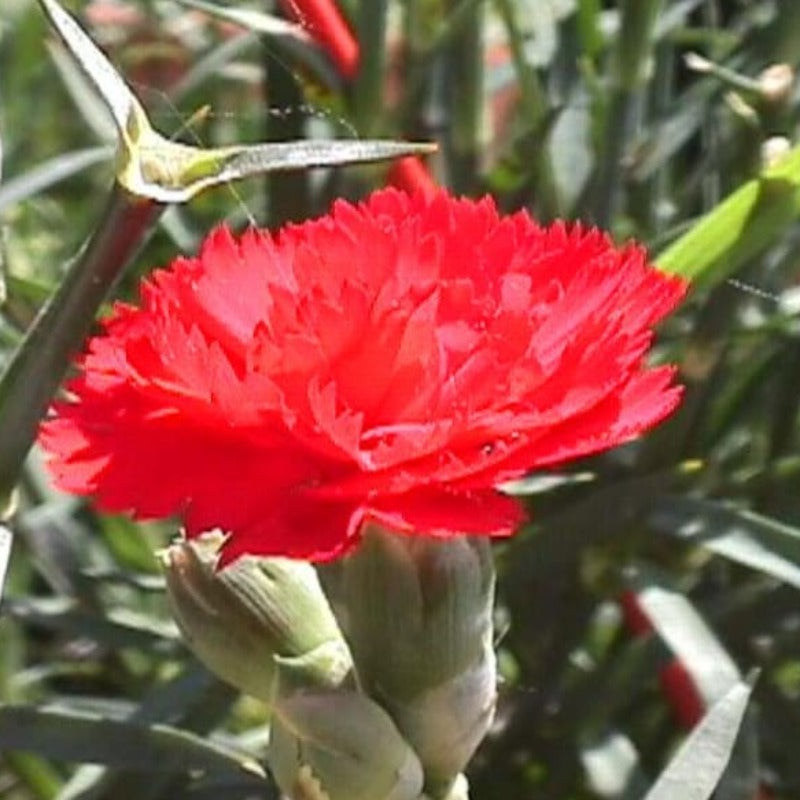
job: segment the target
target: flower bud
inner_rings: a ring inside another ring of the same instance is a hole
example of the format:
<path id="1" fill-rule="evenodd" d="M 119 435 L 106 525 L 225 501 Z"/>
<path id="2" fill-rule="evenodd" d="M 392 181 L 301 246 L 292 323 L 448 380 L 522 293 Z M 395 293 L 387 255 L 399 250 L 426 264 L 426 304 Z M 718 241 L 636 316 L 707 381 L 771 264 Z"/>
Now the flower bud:
<path id="1" fill-rule="evenodd" d="M 245 556 L 222 569 L 217 569 L 217 553 L 220 537 L 207 535 L 200 540 L 178 542 L 162 552 L 161 557 L 166 577 L 167 593 L 174 617 L 190 648 L 217 675 L 245 693 L 271 703 L 275 693 L 279 671 L 282 680 L 297 686 L 334 687 L 340 685 L 351 668 L 350 654 L 318 581 L 316 571 L 309 564 L 288 559 Z"/>
<path id="2" fill-rule="evenodd" d="M 481 537 L 460 536 L 444 540 L 426 536 L 404 536 L 370 525 L 358 550 L 344 562 L 341 591 L 344 604 L 344 625 L 362 689 L 389 712 L 403 735 L 420 757 L 426 776 L 426 790 L 432 798 L 445 798 L 487 731 L 493 717 L 496 695 L 496 663 L 492 645 L 493 565 L 489 544 Z"/>
<path id="3" fill-rule="evenodd" d="M 771 103 L 782 104 L 790 100 L 795 83 L 796 75 L 792 66 L 785 63 L 778 63 L 771 66 L 762 71 L 758 77 L 759 88 L 764 99 Z"/>
<path id="4" fill-rule="evenodd" d="M 366 696 L 352 691 L 314 691 L 293 692 L 276 700 L 267 759 L 281 790 L 293 800 L 418 800 L 423 787 L 423 772 L 418 758 L 403 738 L 386 712 Z"/>
<path id="5" fill-rule="evenodd" d="M 765 140 L 761 146 L 761 158 L 762 168 L 770 168 L 780 163 L 787 155 L 790 151 L 792 146 L 790 140 L 782 136 L 772 136 Z"/>

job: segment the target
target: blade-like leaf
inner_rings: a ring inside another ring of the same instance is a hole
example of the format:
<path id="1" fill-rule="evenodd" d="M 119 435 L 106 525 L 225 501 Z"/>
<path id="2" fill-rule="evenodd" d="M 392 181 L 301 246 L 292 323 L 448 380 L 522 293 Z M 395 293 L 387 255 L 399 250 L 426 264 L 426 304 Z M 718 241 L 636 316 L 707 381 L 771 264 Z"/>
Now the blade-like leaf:
<path id="1" fill-rule="evenodd" d="M 142 119 L 147 119 L 139 102 L 117 71 L 100 50 L 72 17 L 54 0 L 39 0 L 40 4 L 58 33 L 75 59 L 95 86 L 109 107 L 120 135 L 124 138 L 132 116 Z"/>
<path id="2" fill-rule="evenodd" d="M 132 152 L 136 157 L 130 161 L 120 178 L 123 185 L 135 194 L 164 203 L 185 202 L 205 189 L 232 181 L 269 172 L 382 161 L 407 155 L 429 153 L 435 149 L 433 145 L 375 140 L 317 140 L 234 146 L 210 149 L 202 149 L 168 141 L 150 130 Z"/>
<path id="3" fill-rule="evenodd" d="M 13 537 L 10 530 L 5 525 L 0 525 L 0 599 L 2 597 L 8 565 L 10 559 Z"/>
<path id="4" fill-rule="evenodd" d="M 49 42 L 47 48 L 54 65 L 60 76 L 63 84 L 81 117 L 101 143 L 114 143 L 117 139 L 117 128 L 110 109 L 104 99 L 100 96 L 94 83 L 86 74 L 84 69 L 76 62 L 71 53 L 56 40 Z"/>
<path id="5" fill-rule="evenodd" d="M 19 783 L 25 786 L 31 794 L 24 795 L 34 797 L 38 800 L 54 800 L 57 796 L 61 782 L 61 778 L 57 770 L 45 759 L 26 753 L 3 753 L 2 759 L 4 767 L 15 776 Z"/>
<path id="6" fill-rule="evenodd" d="M 114 151 L 114 147 L 100 146 L 75 151 L 57 156 L 25 173 L 5 182 L 0 189 L 0 212 L 20 201 L 27 199 L 89 167 L 112 158 Z"/>
<path id="7" fill-rule="evenodd" d="M 745 681 L 738 682 L 714 705 L 681 747 L 669 765 L 643 800 L 707 800 L 712 794 L 729 760 L 753 688 L 754 676 Z"/>
<path id="8" fill-rule="evenodd" d="M 714 285 L 733 273 L 749 259 L 757 255 L 767 246 L 776 240 L 797 217 L 800 212 L 800 147 L 795 147 L 779 163 L 764 170 L 758 178 L 747 182 L 731 194 L 656 258 L 658 266 L 665 271 L 683 276 L 702 286 Z"/>
<path id="9" fill-rule="evenodd" d="M 266 144 L 231 149 L 214 184 L 268 171 L 289 170 L 317 167 L 325 167 L 347 164 L 376 162 L 416 154 L 428 154 L 435 151 L 435 146 L 425 143 L 396 142 L 377 140 L 357 140 L 307 141 Z"/>
<path id="10" fill-rule="evenodd" d="M 649 584 L 638 590 L 636 596 L 640 609 L 646 616 L 656 632 L 689 672 L 695 685 L 708 707 L 727 692 L 729 688 L 741 679 L 738 668 L 701 616 L 687 598 L 678 592 L 668 590 L 660 586 Z"/>
<path id="11" fill-rule="evenodd" d="M 308 43 L 312 41 L 311 35 L 301 26 L 270 14 L 251 9 L 230 7 L 202 0 L 177 0 L 181 4 L 207 13 L 213 16 L 266 36 L 279 37 L 288 37 Z"/>
<path id="12" fill-rule="evenodd" d="M 0 451 L 3 455 L 0 465 L 0 503 L 4 502 L 15 486 L 20 468 L 35 437 L 38 426 L 69 362 L 92 324 L 98 307 L 129 261 L 142 245 L 164 207 L 144 199 L 133 196 L 116 186 L 97 229 L 57 290 L 29 330 L 0 377 Z"/>
<path id="13" fill-rule="evenodd" d="M 128 648 L 142 648 L 150 651 L 174 648 L 177 643 L 177 634 L 172 626 L 147 617 L 143 617 L 129 610 L 120 610 L 106 618 L 81 609 L 72 601 L 66 598 L 8 598 L 4 604 L 4 611 L 16 620 L 40 627 L 56 630 L 78 637 L 86 638 L 115 649 Z"/>
<path id="14" fill-rule="evenodd" d="M 185 5 L 202 10 L 221 19 L 241 26 L 250 34 L 254 33 L 269 40 L 271 47 L 277 47 L 282 58 L 284 51 L 291 61 L 305 67 L 322 85 L 332 89 L 340 89 L 342 81 L 335 68 L 317 42 L 303 27 L 253 9 L 242 9 L 231 6 L 224 6 L 202 0 L 178 0 Z M 171 89 L 172 101 L 177 101 L 191 90 L 201 85 L 206 78 L 229 60 L 252 41 L 250 35 L 243 37 L 236 37 L 222 43 L 197 62 Z"/>
<path id="15" fill-rule="evenodd" d="M 30 750 L 59 760 L 120 766 L 155 772 L 183 772 L 197 770 L 206 773 L 234 773 L 264 776 L 264 771 L 255 760 L 200 737 L 166 725 L 142 725 L 127 721 L 111 720 L 88 714 L 80 714 L 53 708 L 37 708 L 26 706 L 5 706 L 0 709 L 0 750 Z"/>
<path id="16" fill-rule="evenodd" d="M 138 724 L 169 723 L 199 734 L 207 733 L 217 725 L 237 694 L 234 690 L 220 683 L 198 664 L 166 684 L 158 686 L 147 693 L 128 720 Z M 152 772 L 85 765 L 76 771 L 62 789 L 57 800 L 101 800 L 108 797 L 117 800 L 159 800 L 166 796 L 172 798 L 174 775 L 153 776 Z M 227 773 L 223 775 L 209 775 L 205 780 L 221 783 L 244 783 L 253 793 L 255 777 Z M 243 749 L 255 752 L 254 748 L 244 747 Z M 219 796 L 227 797 L 224 792 Z"/>
<path id="17" fill-rule="evenodd" d="M 54 0 L 39 1 L 72 55 L 99 91 L 111 112 L 120 136 L 121 154 L 117 177 L 120 184 L 133 195 L 160 203 L 184 202 L 206 188 L 249 176 L 272 171 L 377 161 L 408 155 L 429 152 L 436 148 L 422 144 L 375 141 L 305 141 L 274 144 L 241 145 L 212 149 L 204 149 L 170 141 L 153 129 L 141 105 L 118 72 L 71 16 Z"/>
<path id="18" fill-rule="evenodd" d="M 661 501 L 650 518 L 651 524 L 659 530 L 691 540 L 719 555 L 772 576 L 796 588 L 800 588 L 800 530 L 762 515 L 706 500 L 672 496 Z"/>

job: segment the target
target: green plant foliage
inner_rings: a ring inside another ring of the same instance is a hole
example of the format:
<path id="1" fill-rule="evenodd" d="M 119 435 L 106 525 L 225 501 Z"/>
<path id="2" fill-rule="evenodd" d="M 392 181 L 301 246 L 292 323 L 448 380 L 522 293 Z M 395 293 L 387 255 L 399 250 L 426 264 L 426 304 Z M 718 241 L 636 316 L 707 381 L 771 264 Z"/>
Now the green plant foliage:
<path id="1" fill-rule="evenodd" d="M 644 241 L 661 267 L 693 279 L 689 301 L 660 331 L 657 357 L 679 363 L 686 392 L 680 412 L 665 425 L 631 446 L 519 484 L 533 519 L 518 536 L 497 547 L 500 688 L 497 721 L 467 770 L 472 800 L 621 800 L 704 797 L 791 800 L 800 796 L 800 762 L 796 756 L 800 716 L 800 288 L 800 92 L 793 72 L 800 63 L 800 2 L 781 0 L 342 0 L 340 6 L 362 40 L 367 66 L 349 83 L 301 26 L 286 25 L 276 4 L 190 0 L 94 0 L 64 3 L 122 73 L 156 130 L 178 148 L 230 148 L 250 142 L 304 139 L 306 150 L 260 150 L 294 168 L 298 157 L 332 162 L 315 141 L 338 138 L 357 157 L 366 138 L 439 143 L 428 163 L 438 181 L 470 196 L 491 192 L 503 209 L 527 208 L 544 221 L 557 217 L 606 225 L 617 239 Z M 154 553 L 174 532 L 168 523 L 134 525 L 52 491 L 35 450 L 25 462 L 13 506 L 0 530 L 0 799 L 14 800 L 278 800 L 278 790 L 264 768 L 269 719 L 264 706 L 219 683 L 194 661 L 170 617 Z M 24 338 L 42 306 L 74 271 L 74 258 L 106 212 L 113 170 L 114 121 L 82 73 L 56 41 L 36 0 L 0 0 L 0 369 L 24 352 L 32 371 L 0 383 L 27 429 L 4 422 L 15 452 L 0 449 L 0 476 L 12 475 L 72 344 L 56 352 Z M 133 299 L 140 276 L 195 245 L 213 224 L 275 224 L 320 213 L 338 196 L 358 197 L 385 181 L 385 165 L 264 174 L 245 160 L 234 160 L 216 187 L 147 220 L 151 234 L 113 289 L 115 298 Z M 706 714 L 690 737 L 665 686 L 665 672 L 677 659 L 706 692 Z M 90 328 L 102 291 L 63 329 L 71 336 Z M 635 630 L 621 610 L 622 597 L 634 597 L 647 616 L 648 628 Z M 760 670 L 756 683 L 740 678 Z"/>

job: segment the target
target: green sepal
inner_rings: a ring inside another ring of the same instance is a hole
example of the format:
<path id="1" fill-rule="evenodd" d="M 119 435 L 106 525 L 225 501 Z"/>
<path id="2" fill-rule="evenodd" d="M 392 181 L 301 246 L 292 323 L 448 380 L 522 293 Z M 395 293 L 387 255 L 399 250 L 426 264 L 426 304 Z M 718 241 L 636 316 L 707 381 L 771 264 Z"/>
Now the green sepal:
<path id="1" fill-rule="evenodd" d="M 423 789 L 423 773 L 419 760 L 384 710 L 366 696 L 353 691 L 315 691 L 290 692 L 276 701 L 267 760 L 281 790 L 293 800 L 418 800 Z"/>
<path id="2" fill-rule="evenodd" d="M 168 598 L 176 621 L 191 649 L 216 674 L 244 692 L 271 704 L 277 689 L 279 669 L 285 671 L 296 687 L 334 687 L 343 683 L 352 667 L 349 651 L 319 583 L 315 569 L 306 563 L 282 558 L 243 557 L 218 570 L 218 548 L 222 537 L 208 534 L 200 540 L 179 542 L 161 553 L 166 579 Z"/>
<path id="3" fill-rule="evenodd" d="M 367 528 L 360 548 L 344 563 L 340 589 L 346 610 L 342 622 L 354 659 L 360 687 L 391 714 L 400 731 L 418 754 L 425 770 L 427 792 L 438 799 L 446 796 L 492 723 L 496 698 L 496 663 L 493 646 L 494 567 L 489 542 L 482 537 L 457 536 L 449 539 L 395 534 L 372 525 Z"/>

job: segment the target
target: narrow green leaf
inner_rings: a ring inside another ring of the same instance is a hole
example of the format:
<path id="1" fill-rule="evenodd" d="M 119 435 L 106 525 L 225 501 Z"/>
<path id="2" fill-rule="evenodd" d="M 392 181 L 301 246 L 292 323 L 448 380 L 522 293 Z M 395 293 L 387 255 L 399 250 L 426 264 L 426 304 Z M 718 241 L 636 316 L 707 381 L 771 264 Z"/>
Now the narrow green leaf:
<path id="1" fill-rule="evenodd" d="M 202 11 L 215 17 L 235 24 L 262 35 L 273 37 L 287 37 L 308 43 L 313 41 L 308 32 L 301 26 L 276 16 L 252 9 L 225 6 L 203 0 L 178 0 L 179 4 Z"/>
<path id="2" fill-rule="evenodd" d="M 257 34 L 270 42 L 270 46 L 289 56 L 291 63 L 303 65 L 324 86 L 337 89 L 341 87 L 341 79 L 330 61 L 314 39 L 303 27 L 274 16 L 255 10 L 220 5 L 202 0 L 177 0 L 184 5 L 201 10 L 220 19 L 240 26 L 249 32 Z M 173 101 L 177 101 L 191 89 L 200 86 L 208 76 L 215 73 L 247 44 L 248 37 L 238 37 L 223 43 L 195 64 L 187 74 L 171 90 Z"/>
<path id="3" fill-rule="evenodd" d="M 778 239 L 800 213 L 800 145 L 792 150 L 777 164 L 766 168 L 759 177 L 746 183 L 731 194 L 656 258 L 658 266 L 667 272 L 681 275 L 704 287 L 719 283 Z"/>
<path id="4" fill-rule="evenodd" d="M 638 603 L 659 636 L 687 669 L 707 707 L 713 704 L 740 680 L 739 669 L 702 617 L 687 598 L 682 594 L 648 582 L 643 575 L 640 579 L 645 584 L 636 591 Z"/>
<path id="5" fill-rule="evenodd" d="M 603 36 L 601 26 L 601 5 L 600 0 L 578 0 L 577 19 L 577 25 L 583 52 L 589 57 L 595 57 L 600 53 L 603 47 Z"/>
<path id="6" fill-rule="evenodd" d="M 651 57 L 651 45 L 655 32 L 655 26 L 662 4 L 662 0 L 624 0 L 620 3 L 621 23 L 617 45 L 617 85 L 627 91 L 633 91 L 649 79 L 649 64 Z"/>
<path id="7" fill-rule="evenodd" d="M 659 471 L 595 488 L 564 508 L 545 517 L 540 516 L 536 522 L 542 526 L 541 535 L 531 537 L 519 536 L 509 542 L 507 552 L 511 554 L 506 575 L 507 584 L 511 575 L 525 585 L 535 576 L 547 577 L 564 564 L 573 562 L 586 547 L 617 538 L 621 529 L 630 525 L 631 521 L 650 508 L 655 498 L 663 493 L 665 486 L 674 485 L 686 477 L 679 471 Z M 585 476 L 574 482 L 579 483 L 589 479 Z"/>
<path id="8" fill-rule="evenodd" d="M 127 721 L 139 724 L 169 723 L 198 734 L 205 734 L 218 724 L 236 697 L 235 691 L 214 678 L 197 663 L 169 683 L 149 689 Z M 173 798 L 172 775 L 154 776 L 152 772 L 85 765 L 75 771 L 60 793 L 58 800 L 102 800 L 109 797 L 115 800 L 162 800 L 166 797 Z M 216 783 L 229 783 L 246 784 L 252 794 L 256 788 L 256 777 L 227 773 L 206 777 Z M 227 798 L 224 791 L 218 796 Z M 255 748 L 244 747 L 248 752 Z"/>
<path id="9" fill-rule="evenodd" d="M 194 92 L 204 91 L 207 83 L 223 72 L 224 68 L 232 62 L 242 59 L 249 49 L 257 47 L 259 40 L 257 35 L 247 31 L 223 41 L 209 50 L 190 67 L 171 88 L 169 102 L 171 106 L 177 106 L 186 98 Z"/>
<path id="10" fill-rule="evenodd" d="M 185 202 L 207 188 L 226 184 L 231 181 L 268 172 L 381 161 L 406 155 L 428 153 L 435 149 L 432 145 L 373 140 L 314 140 L 252 145 L 241 145 L 211 149 L 201 149 L 167 141 L 151 130 L 148 134 L 149 142 L 140 142 L 135 149 L 137 160 L 130 163 L 121 182 L 136 194 L 165 203 Z"/>
<path id="11" fill-rule="evenodd" d="M 146 118 L 140 103 L 117 71 L 100 50 L 72 17 L 54 0 L 38 0 L 41 6 L 72 55 L 95 86 L 108 106 L 120 135 L 124 138 L 132 117 Z"/>
<path id="12" fill-rule="evenodd" d="M 719 555 L 772 576 L 796 588 L 800 588 L 800 530 L 762 515 L 707 500 L 670 496 L 659 503 L 649 520 L 656 529 L 691 540 Z"/>
<path id="13" fill-rule="evenodd" d="M 542 69 L 551 65 L 559 49 L 561 42 L 560 24 L 576 11 L 576 0 L 517 0 L 519 14 L 520 32 L 526 41 L 525 54 L 526 60 L 533 68 Z"/>
<path id="14" fill-rule="evenodd" d="M 98 307 L 149 233 L 163 206 L 132 196 L 116 186 L 94 234 L 58 289 L 35 321 L 0 378 L 0 474 L 0 505 L 12 490 L 25 457 L 36 435 L 39 423 L 69 363 L 92 324 Z"/>
<path id="15" fill-rule="evenodd" d="M 107 515 L 100 518 L 99 523 L 100 531 L 109 549 L 110 554 L 119 565 L 128 571 L 134 570 L 139 573 L 158 573 L 158 563 L 153 551 L 153 542 L 148 540 L 143 527 L 126 518 L 119 515 Z"/>
<path id="16" fill-rule="evenodd" d="M 709 711 L 693 732 L 683 744 L 667 768 L 647 794 L 645 800 L 709 800 L 729 760 L 752 691 L 754 680 L 752 676 L 747 680 L 736 683 Z"/>
<path id="17" fill-rule="evenodd" d="M 37 306 L 43 304 L 52 293 L 52 287 L 26 277 L 25 278 L 13 275 L 4 275 L 9 299 L 19 298 L 29 303 Z"/>
<path id="18" fill-rule="evenodd" d="M 210 183 L 202 179 L 187 189 L 196 193 L 206 185 L 214 185 L 267 171 L 290 170 L 382 161 L 417 154 L 422 155 L 434 152 L 436 147 L 430 144 L 376 140 L 311 140 L 237 147 L 216 151 L 208 151 L 212 154 L 219 153 L 221 158 L 220 171 Z"/>
<path id="19" fill-rule="evenodd" d="M 67 92 L 84 121 L 100 142 L 112 144 L 117 140 L 117 129 L 110 109 L 105 101 L 101 98 L 93 81 L 87 77 L 85 70 L 77 63 L 70 51 L 63 47 L 59 41 L 47 42 L 48 52 Z"/>
<path id="20" fill-rule="evenodd" d="M 556 119 L 548 136 L 546 148 L 552 168 L 552 177 L 558 193 L 559 207 L 568 211 L 572 210 L 583 193 L 589 180 L 593 165 L 591 134 L 592 119 L 589 110 L 589 98 L 585 91 L 578 90 L 572 93 L 563 109 Z"/>
<path id="21" fill-rule="evenodd" d="M 232 750 L 187 732 L 163 724 L 145 725 L 127 721 L 109 720 L 95 715 L 70 712 L 55 708 L 36 708 L 28 706 L 0 706 L 0 750 L 22 750 L 36 752 L 51 758 L 72 762 L 105 764 L 154 772 L 176 772 L 199 771 L 205 773 L 234 773 L 264 776 L 264 771 L 256 761 Z"/>
<path id="22" fill-rule="evenodd" d="M 141 104 L 113 66 L 71 16 L 54 0 L 39 0 L 42 6 L 71 53 L 96 87 L 109 107 L 120 135 L 121 153 L 117 179 L 132 194 L 161 203 L 184 202 L 206 188 L 248 176 L 271 171 L 376 161 L 417 153 L 431 152 L 431 146 L 377 141 L 324 141 L 234 146 L 207 150 L 170 141 L 153 130 Z"/>
<path id="23" fill-rule="evenodd" d="M 14 619 L 26 623 L 94 641 L 112 649 L 141 648 L 149 652 L 167 649 L 174 650 L 178 642 L 177 632 L 172 626 L 158 620 L 137 615 L 131 611 L 119 610 L 106 617 L 96 615 L 81 609 L 72 601 L 66 598 L 51 598 L 15 597 L 4 600 L 4 612 Z"/>
<path id="24" fill-rule="evenodd" d="M 4 766 L 10 769 L 38 800 L 50 800 L 57 796 L 61 782 L 58 772 L 45 760 L 27 753 L 3 753 L 2 759 Z"/>
<path id="25" fill-rule="evenodd" d="M 651 75 L 651 48 L 656 20 L 662 4 L 661 0 L 623 0 L 618 4 L 621 21 L 616 44 L 616 68 L 613 74 L 613 85 L 604 113 L 604 126 L 602 147 L 596 165 L 596 172 L 592 190 L 592 217 L 600 227 L 610 227 L 621 199 L 623 160 L 636 126 L 636 110 Z"/>
<path id="26" fill-rule="evenodd" d="M 551 148 L 540 146 L 541 138 L 550 125 L 552 113 L 545 89 L 540 80 L 538 73 L 527 61 L 525 40 L 518 19 L 518 9 L 511 0 L 497 0 L 497 11 L 507 32 L 510 53 L 520 92 L 520 111 L 527 134 L 519 144 L 520 156 L 526 163 L 533 153 L 532 169 L 536 187 L 537 212 L 545 220 L 564 215 L 556 181 L 555 166 L 551 161 Z M 553 142 L 551 129 L 548 139 Z"/>
<path id="27" fill-rule="evenodd" d="M 650 133 L 641 141 L 633 144 L 626 156 L 628 173 L 633 181 L 643 182 L 652 177 L 657 170 L 666 164 L 689 139 L 696 134 L 707 115 L 709 102 L 717 88 L 708 79 L 693 86 L 673 100 L 674 111 L 666 118 L 653 125 Z"/>
<path id="28" fill-rule="evenodd" d="M 98 163 L 111 160 L 115 148 L 108 146 L 97 146 L 59 155 L 20 175 L 5 182 L 0 188 L 0 213 L 7 208 L 40 192 Z"/>
<path id="29" fill-rule="evenodd" d="M 482 1 L 466 5 L 464 21 L 458 37 L 444 47 L 446 74 L 445 100 L 451 120 L 448 130 L 448 159 L 450 166 L 450 178 L 453 189 L 462 192 L 474 191 L 480 164 L 480 154 L 485 142 L 482 124 L 484 109 L 484 43 L 483 27 L 488 5 Z M 459 0 L 449 0 L 444 4 L 448 12 L 455 12 L 459 7 Z M 370 113 L 376 113 L 374 106 Z"/>
<path id="30" fill-rule="evenodd" d="M 687 25 L 690 15 L 700 6 L 706 1 L 704 0 L 672 0 L 672 2 L 666 3 L 661 14 L 656 21 L 654 32 L 654 39 L 660 40 Z"/>
<path id="31" fill-rule="evenodd" d="M 9 561 L 10 560 L 13 536 L 9 528 L 4 525 L 0 525 L 0 599 L 2 597 Z"/>

